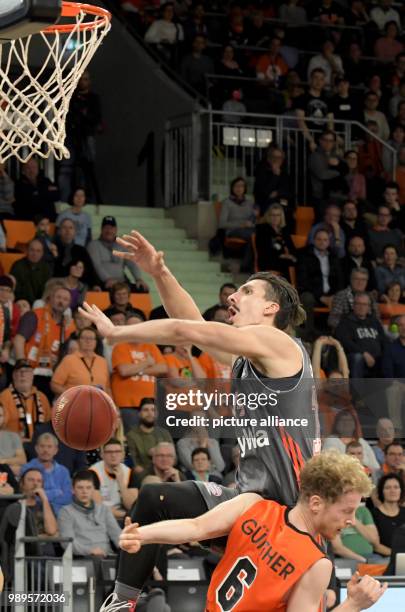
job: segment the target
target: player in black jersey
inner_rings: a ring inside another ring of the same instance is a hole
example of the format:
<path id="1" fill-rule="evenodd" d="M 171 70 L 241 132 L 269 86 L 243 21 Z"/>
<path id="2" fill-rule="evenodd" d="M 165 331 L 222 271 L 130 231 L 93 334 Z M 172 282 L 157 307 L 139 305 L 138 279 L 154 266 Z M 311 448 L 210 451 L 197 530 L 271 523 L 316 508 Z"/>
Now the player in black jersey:
<path id="1" fill-rule="evenodd" d="M 143 486 L 131 517 L 133 522 L 143 525 L 161 520 L 195 517 L 241 491 L 255 491 L 270 499 L 286 504 L 295 503 L 298 492 L 299 473 L 305 461 L 319 448 L 319 426 L 313 386 L 307 382 L 313 378 L 308 355 L 300 342 L 292 338 L 288 332 L 301 323 L 305 317 L 297 292 L 284 278 L 267 273 L 256 273 L 229 298 L 229 326 L 213 322 L 205 322 L 192 298 L 180 285 L 164 263 L 163 253 L 159 252 L 136 231 L 119 242 L 128 249 L 126 253 L 115 252 L 117 256 L 130 259 L 153 277 L 166 310 L 173 319 L 151 321 L 131 326 L 117 327 L 96 307 L 85 304 L 82 312 L 110 342 L 154 342 L 158 344 L 193 344 L 210 353 L 217 359 L 233 365 L 233 378 L 241 380 L 252 389 L 276 393 L 280 398 L 280 412 L 275 412 L 273 407 L 265 406 L 262 413 L 288 416 L 288 412 L 308 418 L 309 429 L 303 432 L 296 428 L 294 433 L 282 427 L 267 444 L 250 448 L 242 454 L 237 480 L 238 490 L 205 486 L 193 481 L 182 483 Z M 144 583 L 152 571 L 159 547 L 151 545 L 144 547 L 136 557 L 121 553 L 116 585 L 112 599 L 101 608 L 105 612 L 115 612 L 122 609 L 134 610 Z M 241 439 L 245 439 L 245 432 L 236 432 Z M 295 402 L 299 402 L 298 410 L 293 409 Z M 248 436 L 255 436 L 255 431 L 250 431 Z"/>

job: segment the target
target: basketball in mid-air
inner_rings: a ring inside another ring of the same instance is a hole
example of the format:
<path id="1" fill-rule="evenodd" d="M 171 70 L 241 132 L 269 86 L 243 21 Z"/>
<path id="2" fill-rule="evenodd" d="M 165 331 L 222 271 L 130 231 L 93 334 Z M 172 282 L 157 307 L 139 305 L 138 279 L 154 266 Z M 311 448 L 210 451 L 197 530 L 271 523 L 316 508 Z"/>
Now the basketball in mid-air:
<path id="1" fill-rule="evenodd" d="M 106 393 L 96 387 L 85 385 L 81 385 L 67 389 L 58 399 L 53 409 L 52 418 L 53 427 L 58 438 L 68 446 L 77 450 L 93 450 L 105 444 L 114 434 L 117 424 L 118 413 L 113 401 Z"/>

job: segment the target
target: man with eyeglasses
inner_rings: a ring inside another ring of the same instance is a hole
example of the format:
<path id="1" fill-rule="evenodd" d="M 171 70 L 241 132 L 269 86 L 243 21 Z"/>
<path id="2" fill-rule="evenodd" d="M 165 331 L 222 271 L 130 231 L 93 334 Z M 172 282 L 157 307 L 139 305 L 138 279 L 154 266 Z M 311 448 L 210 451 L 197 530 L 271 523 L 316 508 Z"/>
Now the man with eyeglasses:
<path id="1" fill-rule="evenodd" d="M 374 259 L 381 258 L 383 254 L 384 248 L 388 245 L 394 245 L 400 253 L 403 254 L 403 244 L 404 234 L 399 228 L 392 229 L 390 226 L 392 220 L 392 216 L 388 206 L 383 205 L 378 207 L 377 221 L 376 225 L 371 229 L 369 231 L 369 243 Z"/>
<path id="2" fill-rule="evenodd" d="M 384 331 L 381 324 L 374 315 L 370 314 L 371 303 L 370 296 L 366 291 L 355 292 L 353 304 L 353 312 L 343 316 L 340 321 L 336 329 L 335 336 L 342 345 L 347 355 L 351 378 L 379 377 L 380 373 L 380 361 L 386 341 Z"/>
<path id="3" fill-rule="evenodd" d="M 283 203 L 287 204 L 291 194 L 290 179 L 287 172 L 284 167 L 285 156 L 283 150 L 276 146 L 272 145 L 268 149 L 265 159 L 259 163 L 255 171 L 254 195 L 256 204 L 260 207 L 260 216 L 264 214 L 272 203 Z"/>
<path id="4" fill-rule="evenodd" d="M 152 450 L 152 465 L 150 469 L 146 471 L 141 475 L 144 479 L 149 476 L 153 476 L 155 482 L 180 482 L 186 480 L 183 474 L 179 470 L 174 467 L 176 463 L 176 453 L 174 445 L 168 442 L 161 442 Z"/>
<path id="5" fill-rule="evenodd" d="M 110 508 L 114 517 L 119 521 L 123 521 L 125 516 L 135 502 L 138 496 L 137 479 L 132 469 L 131 469 L 123 463 L 124 457 L 124 450 L 120 441 L 112 437 L 103 447 L 101 452 L 102 460 L 92 465 L 90 469 L 95 472 L 99 485 L 100 494 L 102 503 Z"/>

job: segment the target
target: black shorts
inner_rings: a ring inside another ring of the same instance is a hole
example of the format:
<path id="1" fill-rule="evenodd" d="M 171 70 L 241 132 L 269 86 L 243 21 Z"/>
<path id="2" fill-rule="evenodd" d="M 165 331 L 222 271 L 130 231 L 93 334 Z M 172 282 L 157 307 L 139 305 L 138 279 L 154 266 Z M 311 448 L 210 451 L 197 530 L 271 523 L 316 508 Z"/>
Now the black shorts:
<path id="1" fill-rule="evenodd" d="M 207 509 L 210 510 L 222 503 L 231 499 L 239 495 L 239 490 L 235 488 L 231 488 L 212 482 L 193 481 L 193 483 L 199 490 L 207 506 Z"/>

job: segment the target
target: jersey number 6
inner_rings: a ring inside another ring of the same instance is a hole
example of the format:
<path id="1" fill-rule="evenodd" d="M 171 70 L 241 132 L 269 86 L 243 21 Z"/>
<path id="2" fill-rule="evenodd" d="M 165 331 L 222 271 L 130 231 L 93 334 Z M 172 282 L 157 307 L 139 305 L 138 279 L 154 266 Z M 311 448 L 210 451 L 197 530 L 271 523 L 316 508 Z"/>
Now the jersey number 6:
<path id="1" fill-rule="evenodd" d="M 257 568 L 248 557 L 242 557 L 237 559 L 234 565 L 217 590 L 216 595 L 217 602 L 222 612 L 228 612 L 232 610 L 243 597 L 246 588 L 250 588 L 256 578 Z"/>

